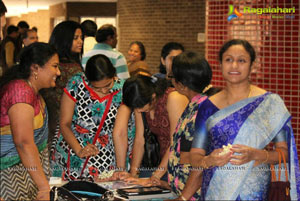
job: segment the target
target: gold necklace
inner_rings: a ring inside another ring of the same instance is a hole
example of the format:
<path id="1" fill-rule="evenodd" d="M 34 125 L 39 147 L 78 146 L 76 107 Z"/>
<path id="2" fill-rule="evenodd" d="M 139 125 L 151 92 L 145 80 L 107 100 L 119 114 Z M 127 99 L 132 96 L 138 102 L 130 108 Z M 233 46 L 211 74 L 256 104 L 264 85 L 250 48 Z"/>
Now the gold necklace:
<path id="1" fill-rule="evenodd" d="M 40 109 L 43 115 L 45 115 L 45 111 L 40 97 L 38 93 L 37 95 L 36 92 L 31 82 L 29 81 L 31 80 L 26 80 L 26 81 L 31 88 L 32 88 L 34 92 L 38 97 L 39 105 L 40 105 Z"/>
<path id="2" fill-rule="evenodd" d="M 26 80 L 26 81 L 31 88 L 32 88 L 35 93 L 36 93 L 36 91 L 31 82 L 29 81 L 31 80 Z"/>
<path id="3" fill-rule="evenodd" d="M 33 88 L 32 84 L 31 83 L 29 80 L 26 80 L 26 81 L 31 88 Z"/>

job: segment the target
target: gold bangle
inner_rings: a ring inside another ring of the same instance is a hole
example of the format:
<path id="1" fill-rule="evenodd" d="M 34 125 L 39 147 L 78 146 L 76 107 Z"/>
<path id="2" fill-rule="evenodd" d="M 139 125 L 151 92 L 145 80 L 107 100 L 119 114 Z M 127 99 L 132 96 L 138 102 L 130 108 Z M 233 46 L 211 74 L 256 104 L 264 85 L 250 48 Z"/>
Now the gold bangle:
<path id="1" fill-rule="evenodd" d="M 186 201 L 188 200 L 182 195 L 181 194 L 179 198 L 181 198 L 181 200 Z"/>
<path id="2" fill-rule="evenodd" d="M 153 172 L 152 176 L 159 180 L 161 179 L 154 173 Z"/>
<path id="3" fill-rule="evenodd" d="M 267 150 L 264 149 L 263 151 L 266 152 L 266 159 L 261 163 L 266 163 L 267 162 L 269 158 L 269 154 Z"/>
<path id="4" fill-rule="evenodd" d="M 206 163 L 204 159 L 205 158 L 204 156 L 201 162 L 201 167 L 204 169 L 208 169 L 209 167 Z"/>

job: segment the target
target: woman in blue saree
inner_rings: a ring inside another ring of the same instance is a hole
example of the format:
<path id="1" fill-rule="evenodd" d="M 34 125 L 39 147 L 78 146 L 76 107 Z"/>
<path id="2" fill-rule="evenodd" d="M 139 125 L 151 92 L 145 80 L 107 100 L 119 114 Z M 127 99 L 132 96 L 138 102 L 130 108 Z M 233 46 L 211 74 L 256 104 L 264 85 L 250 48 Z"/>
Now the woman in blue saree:
<path id="1" fill-rule="evenodd" d="M 291 116 L 286 108 L 282 99 L 276 94 L 264 90 L 256 86 L 250 84 L 248 78 L 251 70 L 251 66 L 255 58 L 255 52 L 253 48 L 247 41 L 234 39 L 224 44 L 220 51 L 219 56 L 222 70 L 222 74 L 226 83 L 226 87 L 220 92 L 202 102 L 199 106 L 196 122 L 196 131 L 191 152 L 193 153 L 191 159 L 193 167 L 199 167 L 203 168 L 203 175 L 201 193 L 202 200 L 266 200 L 270 179 L 269 164 L 278 164 L 278 153 L 274 150 L 266 150 L 265 147 L 272 143 L 276 148 L 280 148 L 283 152 L 288 161 L 289 180 L 291 185 L 290 195 L 292 200 L 300 200 L 300 178 L 298 157 L 294 138 L 290 120 Z M 224 154 L 219 153 L 223 151 L 222 145 L 232 144 L 232 147 L 228 153 Z"/>

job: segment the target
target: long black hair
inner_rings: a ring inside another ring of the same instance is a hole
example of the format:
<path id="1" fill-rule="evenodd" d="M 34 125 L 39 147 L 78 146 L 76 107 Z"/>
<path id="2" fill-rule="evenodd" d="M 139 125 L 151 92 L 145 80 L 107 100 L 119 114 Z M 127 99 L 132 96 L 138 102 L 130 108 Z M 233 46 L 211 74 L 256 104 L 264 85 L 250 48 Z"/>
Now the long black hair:
<path id="1" fill-rule="evenodd" d="M 152 94 L 156 94 L 156 98 L 160 97 L 165 93 L 166 89 L 170 86 L 168 81 L 166 79 L 162 79 L 160 78 L 141 75 L 135 75 L 137 76 L 133 76 L 126 80 L 123 86 L 123 103 L 132 109 L 145 107 L 144 106 L 149 103 L 151 103 L 153 100 Z"/>
<path id="2" fill-rule="evenodd" d="M 46 43 L 38 42 L 37 42 L 28 46 L 23 49 L 20 55 L 20 60 L 19 64 L 15 65 L 7 70 L 4 74 L 0 79 L 0 88 L 1 88 L 6 84 L 12 80 L 19 79 L 25 79 L 25 80 L 29 78 L 31 73 L 31 68 L 32 64 L 37 64 L 41 67 L 43 67 L 49 60 L 51 58 L 57 53 L 56 49 L 52 46 Z"/>
<path id="3" fill-rule="evenodd" d="M 205 88 L 209 85 L 212 78 L 212 71 L 209 64 L 206 60 L 205 58 L 201 57 L 198 53 L 189 51 L 190 52 L 185 52 L 175 57 L 173 61 L 172 67 L 172 71 L 176 82 L 180 82 L 181 83 L 185 86 L 194 91 L 200 93 L 202 93 Z"/>
<path id="4" fill-rule="evenodd" d="M 55 26 L 50 37 L 49 44 L 54 46 L 57 49 L 60 61 L 60 62 L 64 62 L 68 63 L 70 62 L 74 62 L 74 61 L 80 64 L 80 57 L 81 57 L 80 53 L 75 53 L 71 52 L 71 50 L 76 29 L 81 29 L 81 28 L 80 24 L 74 21 L 64 21 Z"/>

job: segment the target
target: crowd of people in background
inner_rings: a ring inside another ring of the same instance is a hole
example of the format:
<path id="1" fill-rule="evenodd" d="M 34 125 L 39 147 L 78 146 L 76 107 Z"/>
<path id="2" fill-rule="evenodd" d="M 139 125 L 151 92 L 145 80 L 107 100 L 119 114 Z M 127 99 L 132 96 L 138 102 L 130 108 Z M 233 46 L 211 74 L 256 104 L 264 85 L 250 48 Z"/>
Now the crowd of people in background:
<path id="1" fill-rule="evenodd" d="M 94 21 L 88 20 L 80 23 L 68 20 L 60 23 L 55 26 L 47 43 L 39 42 L 37 28 L 29 26 L 27 22 L 21 20 L 16 26 L 12 25 L 7 26 L 5 38 L 1 37 L 1 60 L 0 95 L 1 163 L 0 198 L 6 200 L 50 200 L 49 177 L 59 177 L 68 181 L 86 178 L 96 181 L 101 180 L 103 175 L 112 172 L 104 181 L 121 180 L 146 186 L 160 185 L 172 190 L 175 200 L 266 200 L 270 180 L 269 165 L 279 163 L 277 150 L 280 149 L 288 160 L 289 169 L 290 195 L 292 200 L 300 200 L 300 172 L 296 146 L 291 123 L 291 116 L 282 99 L 276 94 L 251 84 L 249 77 L 256 54 L 252 45 L 247 40 L 235 39 L 227 41 L 221 48 L 218 56 L 223 78 L 226 85 L 222 88 L 211 87 L 212 70 L 207 60 L 197 52 L 185 50 L 182 44 L 175 42 L 169 42 L 162 45 L 160 64 L 153 75 L 146 61 L 146 49 L 142 41 L 133 41 L 129 46 L 127 59 L 122 53 L 115 49 L 118 41 L 117 28 L 110 24 L 105 24 L 98 28 Z M 144 134 L 146 121 L 151 131 L 158 139 L 161 162 L 155 169 L 141 169 L 145 141 Z M 1 30 L 5 23 L 6 6 L 0 0 Z M 223 146 L 232 145 L 229 151 L 223 154 Z M 238 171 L 233 169 L 240 166 Z"/>

